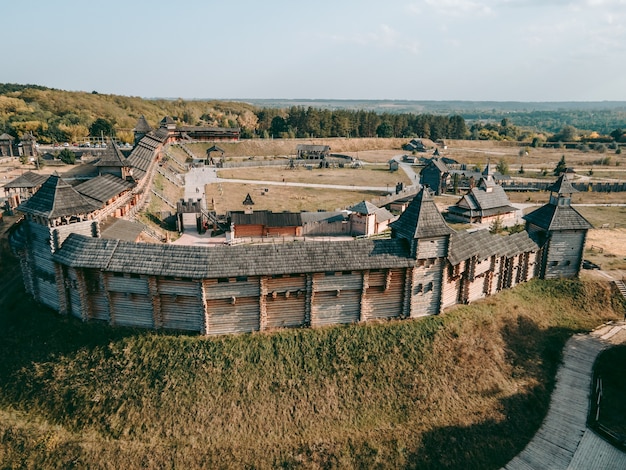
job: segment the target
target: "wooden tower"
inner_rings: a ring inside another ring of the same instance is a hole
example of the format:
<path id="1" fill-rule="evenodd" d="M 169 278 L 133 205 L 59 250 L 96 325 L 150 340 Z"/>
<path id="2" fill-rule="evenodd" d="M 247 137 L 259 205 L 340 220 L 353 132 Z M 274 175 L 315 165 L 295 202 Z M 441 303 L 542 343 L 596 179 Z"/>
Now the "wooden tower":
<path id="1" fill-rule="evenodd" d="M 416 259 L 416 264 L 407 280 L 410 285 L 407 286 L 407 316 L 414 317 L 437 314 L 441 312 L 443 270 L 445 266 L 448 253 L 450 235 L 455 232 L 446 223 L 438 209 L 428 189 L 424 188 L 418 193 L 398 220 L 391 224 L 392 232 L 392 237 L 406 240 L 410 248 L 410 255 Z"/>
<path id="2" fill-rule="evenodd" d="M 524 216 L 526 223 L 526 228 L 530 235 L 542 249 L 542 253 L 539 276 L 546 279 L 555 278 L 572 278 L 578 276 L 582 264 L 584 248 L 587 232 L 593 226 L 571 206 L 571 195 L 578 191 L 572 187 L 565 174 L 562 174 L 556 182 L 547 188 L 551 193 L 549 203 Z"/>

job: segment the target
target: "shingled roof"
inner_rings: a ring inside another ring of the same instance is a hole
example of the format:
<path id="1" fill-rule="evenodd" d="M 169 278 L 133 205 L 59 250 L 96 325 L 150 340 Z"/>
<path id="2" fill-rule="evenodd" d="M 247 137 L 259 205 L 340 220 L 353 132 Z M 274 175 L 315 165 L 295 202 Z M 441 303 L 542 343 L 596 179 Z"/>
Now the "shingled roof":
<path id="1" fill-rule="evenodd" d="M 93 203 L 102 205 L 114 197 L 119 195 L 123 192 L 128 190 L 135 186 L 134 182 L 124 180 L 112 174 L 106 174 L 90 179 L 74 187 L 79 193 L 93 200 Z"/>
<path id="2" fill-rule="evenodd" d="M 59 217 L 86 214 L 100 208 L 91 203 L 58 175 L 53 174 L 46 180 L 38 191 L 26 202 L 18 206 L 18 210 L 22 212 L 51 219 Z"/>
<path id="3" fill-rule="evenodd" d="M 391 224 L 392 232 L 394 238 L 403 238 L 409 240 L 423 238 L 433 238 L 448 235 L 454 232 L 446 223 L 431 196 L 430 192 L 427 188 L 423 188 L 413 199 L 406 209 L 396 221 Z"/>
<path id="4" fill-rule="evenodd" d="M 141 133 L 146 134 L 153 130 L 146 120 L 144 115 L 141 115 L 138 120 L 133 131 L 137 133 Z"/>
<path id="5" fill-rule="evenodd" d="M 408 246 L 401 240 L 358 240 L 329 243 L 316 242 L 298 243 L 204 247 L 160 244 L 148 244 L 111 240 L 95 239 L 72 233 L 53 257 L 56 262 L 72 267 L 92 268 L 115 272 L 135 273 L 149 275 L 195 278 L 212 278 L 261 275 L 274 275 L 309 272 L 321 272 L 410 267 L 415 263 L 408 255 Z M 127 263 L 132 258 L 135 263 Z"/>
<path id="6" fill-rule="evenodd" d="M 527 232 L 520 232 L 506 236 L 491 234 L 487 229 L 471 232 L 466 231 L 454 233 L 450 238 L 450 242 L 448 255 L 448 259 L 453 266 L 465 260 L 475 257 L 479 260 L 483 260 L 495 255 L 500 256 L 511 257 L 526 252 L 538 251 L 539 246 L 529 237 Z"/>
<path id="7" fill-rule="evenodd" d="M 263 225 L 269 227 L 296 227 L 302 225 L 301 213 L 283 212 L 276 213 L 269 211 L 255 211 L 251 213 L 247 213 L 239 211 L 235 211 L 231 212 L 231 223 L 237 225 Z"/>
<path id="8" fill-rule="evenodd" d="M 549 203 L 522 217 L 528 222 L 546 230 L 587 230 L 593 227 L 586 219 L 571 206 L 571 200 L 569 196 L 573 193 L 578 191 L 574 189 L 566 176 L 563 173 L 554 184 L 550 185 L 547 189 L 552 192 Z"/>
<path id="9" fill-rule="evenodd" d="M 503 188 L 495 183 L 492 178 L 489 176 L 481 179 L 479 186 L 473 188 L 457 202 L 455 206 L 450 209 L 453 212 L 464 212 L 471 211 L 480 212 L 484 215 L 503 214 L 503 213 L 512 212 L 516 210 L 511 204 Z"/>
<path id="10" fill-rule="evenodd" d="M 101 167 L 130 167 L 130 165 L 125 157 L 117 145 L 109 138 L 108 147 L 102 152 L 99 160 L 94 166 Z"/>
<path id="11" fill-rule="evenodd" d="M 563 173 L 557 180 L 556 182 L 551 185 L 546 189 L 551 192 L 556 193 L 560 195 L 567 194 L 571 194 L 580 192 L 574 188 L 571 184 L 565 173 Z"/>
<path id="12" fill-rule="evenodd" d="M 16 139 L 10 135 L 6 133 L 4 133 L 0 135 L 0 141 L 13 141 Z"/>
<path id="13" fill-rule="evenodd" d="M 368 201 L 363 201 L 349 208 L 352 211 L 361 214 L 366 215 L 371 214 L 375 214 L 380 208 L 373 204 Z"/>
<path id="14" fill-rule="evenodd" d="M 549 203 L 524 216 L 523 219 L 537 226 L 546 230 L 587 230 L 593 228 L 592 224 L 590 223 L 570 205 L 560 205 Z"/>
<path id="15" fill-rule="evenodd" d="M 28 171 L 23 174 L 10 182 L 4 185 L 5 189 L 32 188 L 37 187 L 41 185 L 47 180 L 48 176 L 35 173 L 31 171 Z"/>

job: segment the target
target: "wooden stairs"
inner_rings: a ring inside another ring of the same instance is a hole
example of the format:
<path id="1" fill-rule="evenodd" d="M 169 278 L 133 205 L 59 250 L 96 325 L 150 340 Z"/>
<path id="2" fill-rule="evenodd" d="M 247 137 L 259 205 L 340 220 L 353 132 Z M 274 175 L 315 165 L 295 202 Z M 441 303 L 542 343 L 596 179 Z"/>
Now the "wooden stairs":
<path id="1" fill-rule="evenodd" d="M 616 280 L 614 281 L 617 287 L 623 296 L 626 298 L 626 285 L 624 281 L 622 280 Z"/>

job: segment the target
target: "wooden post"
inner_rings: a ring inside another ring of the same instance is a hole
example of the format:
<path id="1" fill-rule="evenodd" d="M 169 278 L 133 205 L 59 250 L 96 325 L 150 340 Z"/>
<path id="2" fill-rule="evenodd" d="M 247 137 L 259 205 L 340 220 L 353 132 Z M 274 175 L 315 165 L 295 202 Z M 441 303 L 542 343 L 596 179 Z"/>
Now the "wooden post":
<path id="1" fill-rule="evenodd" d="M 158 282 L 156 276 L 148 276 L 148 291 L 151 298 L 152 307 L 153 323 L 155 329 L 159 329 L 163 327 L 164 320 L 161 305 L 161 301 L 158 289 Z"/>
<path id="2" fill-rule="evenodd" d="M 305 300 L 305 309 L 304 326 L 311 326 L 312 317 L 312 308 L 314 300 L 314 288 L 313 273 L 306 273 Z"/>
<path id="3" fill-rule="evenodd" d="M 206 291 L 203 280 L 200 284 L 201 294 L 201 299 L 203 307 L 202 313 L 203 315 L 203 321 L 201 334 L 205 335 L 209 335 L 209 317 L 208 304 L 206 296 Z"/>
<path id="4" fill-rule="evenodd" d="M 413 277 L 414 267 L 406 268 L 405 275 L 405 279 L 404 296 L 402 316 L 404 318 L 408 318 L 411 316 L 411 312 L 413 284 Z"/>
<path id="5" fill-rule="evenodd" d="M 259 276 L 259 310 L 260 314 L 259 325 L 259 330 L 264 332 L 267 328 L 268 321 L 267 312 L 267 296 L 268 292 L 267 285 L 267 276 Z"/>
<path id="6" fill-rule="evenodd" d="M 102 271 L 102 285 L 103 283 L 105 297 L 109 312 L 109 321 L 110 325 L 116 325 L 115 312 L 115 307 L 113 304 L 110 292 L 109 290 L 108 273 Z"/>
<path id="7" fill-rule="evenodd" d="M 87 321 L 92 318 L 92 311 L 91 304 L 89 300 L 91 294 L 88 290 L 86 281 L 84 273 L 82 269 L 76 269 L 77 287 L 81 305 L 81 317 L 83 321 Z"/>
<path id="8" fill-rule="evenodd" d="M 367 296 L 367 290 L 369 286 L 369 270 L 364 270 L 362 273 L 362 283 L 360 301 L 360 308 L 359 321 L 362 322 L 367 321 L 369 316 L 370 310 L 368 303 Z"/>

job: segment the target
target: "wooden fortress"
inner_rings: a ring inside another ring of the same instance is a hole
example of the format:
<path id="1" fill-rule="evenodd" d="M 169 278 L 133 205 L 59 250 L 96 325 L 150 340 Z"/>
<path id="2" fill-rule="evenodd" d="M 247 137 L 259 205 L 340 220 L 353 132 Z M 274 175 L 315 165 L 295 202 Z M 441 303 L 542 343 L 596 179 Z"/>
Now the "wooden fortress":
<path id="1" fill-rule="evenodd" d="M 102 320 L 114 325 L 182 330 L 209 335 L 261 331 L 290 327 L 310 327 L 366 321 L 411 318 L 437 314 L 455 304 L 472 302 L 536 277 L 577 277 L 581 266 L 584 243 L 589 224 L 570 204 L 573 189 L 564 176 L 549 188 L 552 195 L 549 203 L 526 216 L 528 230 L 508 236 L 492 235 L 486 230 L 456 233 L 446 224 L 428 189 L 421 190 L 391 227 L 392 238 L 328 242 L 314 241 L 273 244 L 204 247 L 141 243 L 100 237 L 100 215 L 128 206 L 124 213 L 131 214 L 141 199 L 167 136 L 147 132 L 127 159 L 133 182 L 115 201 L 113 209 L 107 209 L 112 199 L 104 197 L 99 202 L 82 196 L 56 176 L 51 177 L 33 197 L 19 207 L 26 217 L 10 236 L 13 250 L 20 258 L 26 291 L 40 302 L 64 314 L 70 314 L 84 320 Z"/>

